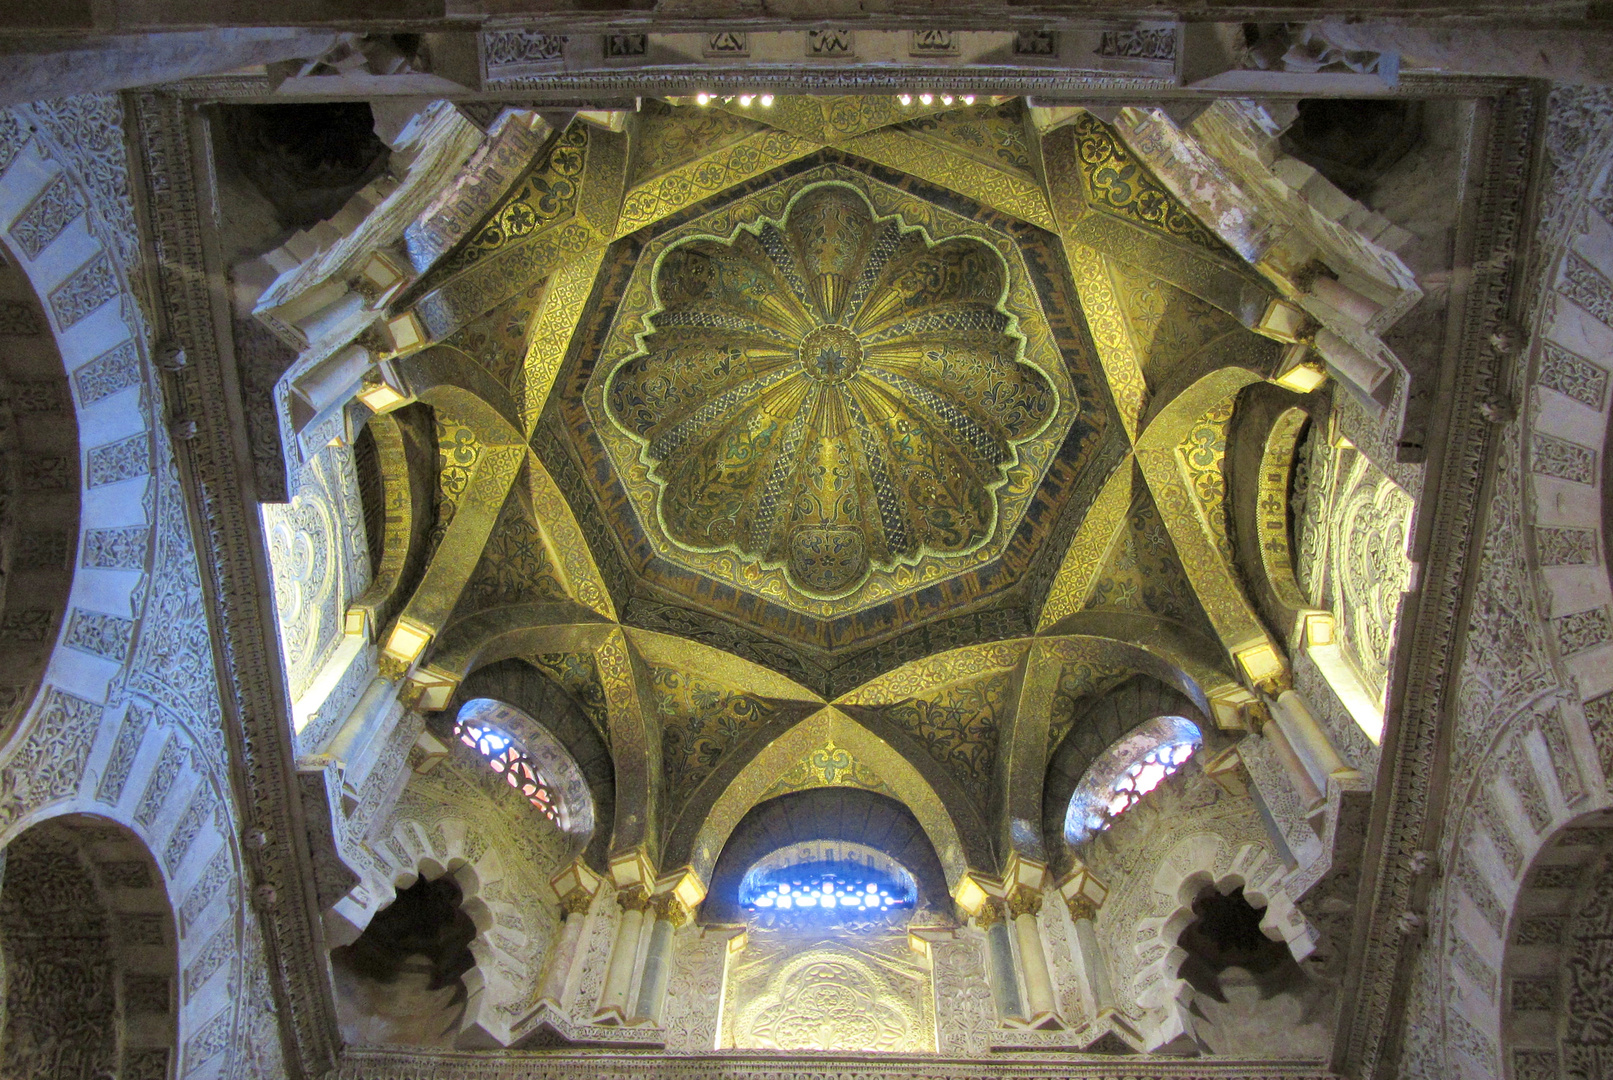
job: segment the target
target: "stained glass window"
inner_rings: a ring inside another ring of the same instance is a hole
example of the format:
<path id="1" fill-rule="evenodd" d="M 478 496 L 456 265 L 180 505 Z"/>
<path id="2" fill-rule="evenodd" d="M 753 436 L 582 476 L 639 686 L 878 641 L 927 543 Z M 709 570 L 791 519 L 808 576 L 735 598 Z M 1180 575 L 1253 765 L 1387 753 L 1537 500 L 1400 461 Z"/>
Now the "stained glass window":
<path id="1" fill-rule="evenodd" d="M 1202 744 L 1202 735 L 1197 726 L 1183 717 L 1156 717 L 1116 742 L 1088 768 L 1072 797 L 1066 816 L 1065 833 L 1068 843 L 1080 844 L 1110 826 L 1114 819 L 1132 807 L 1185 764 Z"/>
<path id="2" fill-rule="evenodd" d="M 488 763 L 495 773 L 500 774 L 536 808 L 557 825 L 563 825 L 553 790 L 522 747 L 512 736 L 497 727 L 461 717 L 454 725 L 454 733 L 462 743 L 478 752 Z"/>
<path id="3" fill-rule="evenodd" d="M 865 914 L 912 908 L 916 902 L 916 884 L 910 873 L 896 861 L 865 845 L 835 841 L 818 841 L 789 845 L 756 862 L 746 874 L 740 886 L 740 904 L 749 910 L 804 914 L 819 913 Z"/>

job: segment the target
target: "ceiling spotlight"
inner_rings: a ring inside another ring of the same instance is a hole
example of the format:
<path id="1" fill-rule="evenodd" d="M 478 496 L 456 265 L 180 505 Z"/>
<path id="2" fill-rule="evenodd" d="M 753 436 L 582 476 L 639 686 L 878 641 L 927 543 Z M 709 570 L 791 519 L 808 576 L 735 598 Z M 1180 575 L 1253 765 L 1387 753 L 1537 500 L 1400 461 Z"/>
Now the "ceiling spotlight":
<path id="1" fill-rule="evenodd" d="M 739 106 L 749 108 L 753 100 L 753 95 L 746 94 L 739 97 Z"/>
<path id="2" fill-rule="evenodd" d="M 760 98 L 760 105 L 765 108 L 770 108 L 773 104 L 774 99 L 772 94 L 763 94 Z"/>
<path id="3" fill-rule="evenodd" d="M 696 96 L 696 103 L 700 106 L 705 106 L 709 104 L 711 100 L 711 95 L 705 92 L 699 92 Z"/>
<path id="4" fill-rule="evenodd" d="M 966 105 L 973 105 L 975 99 L 974 95 L 964 95 L 961 100 Z"/>
<path id="5" fill-rule="evenodd" d="M 933 101 L 933 95 L 927 93 L 919 95 L 919 100 L 922 105 L 927 106 L 931 105 Z"/>
<path id="6" fill-rule="evenodd" d="M 911 94 L 902 94 L 897 96 L 900 104 L 904 106 L 910 106 L 913 100 Z"/>
<path id="7" fill-rule="evenodd" d="M 950 95 L 942 95 L 941 98 L 942 103 L 949 106 L 953 104 L 954 98 Z"/>

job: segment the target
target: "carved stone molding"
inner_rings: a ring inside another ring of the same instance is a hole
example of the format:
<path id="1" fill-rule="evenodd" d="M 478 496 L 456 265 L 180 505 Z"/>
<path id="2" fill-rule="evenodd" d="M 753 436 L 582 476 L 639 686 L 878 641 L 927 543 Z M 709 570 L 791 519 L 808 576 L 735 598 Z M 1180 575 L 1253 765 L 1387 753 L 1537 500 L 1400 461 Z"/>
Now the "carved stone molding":
<path id="1" fill-rule="evenodd" d="M 220 697 L 244 820 L 265 830 L 270 842 L 245 854 L 260 905 L 267 954 L 280 1007 L 289 1076 L 316 1075 L 334 1065 L 337 1050 L 336 1027 L 313 898 L 314 867 L 307 847 L 292 762 L 291 728 L 273 620 L 266 603 L 270 592 L 262 529 L 249 501 L 254 486 L 251 454 L 239 435 L 244 425 L 237 402 L 220 390 L 234 383 L 231 358 L 220 346 L 229 328 L 214 326 L 215 298 L 202 238 L 206 194 L 197 189 L 192 163 L 196 160 L 191 111 L 176 98 L 147 94 L 132 99 L 132 118 L 147 180 L 140 207 L 154 256 L 156 304 L 153 314 L 163 333 L 185 350 L 189 363 L 166 374 L 165 389 L 175 413 L 196 419 L 197 436 L 176 446 L 180 474 L 197 531 L 204 590 L 213 616 L 212 640 L 224 678 Z"/>
<path id="2" fill-rule="evenodd" d="M 1366 1077 L 1394 1074 L 1399 1054 L 1406 997 L 1418 949 L 1409 948 L 1399 926 L 1401 914 L 1423 904 L 1411 855 L 1428 847 L 1443 818 L 1449 715 L 1454 704 L 1466 615 L 1477 579 L 1475 549 L 1483 534 L 1485 494 L 1493 468 L 1495 429 L 1479 412 L 1479 404 L 1498 393 L 1505 361 L 1487 342 L 1498 327 L 1516 318 L 1521 302 L 1519 279 L 1530 234 L 1535 155 L 1533 137 L 1542 109 L 1532 89 L 1513 85 L 1483 103 L 1489 136 L 1472 197 L 1475 208 L 1473 242 L 1464 260 L 1477 269 L 1466 297 L 1438 453 L 1426 481 L 1413 545 L 1423 561 L 1420 588 L 1407 602 L 1397 666 L 1390 678 L 1389 726 L 1384 735 L 1384 769 L 1369 834 L 1360 900 L 1370 914 L 1358 923 L 1341 998 L 1348 1003 L 1334 1051 L 1334 1064 L 1350 1074 Z"/>

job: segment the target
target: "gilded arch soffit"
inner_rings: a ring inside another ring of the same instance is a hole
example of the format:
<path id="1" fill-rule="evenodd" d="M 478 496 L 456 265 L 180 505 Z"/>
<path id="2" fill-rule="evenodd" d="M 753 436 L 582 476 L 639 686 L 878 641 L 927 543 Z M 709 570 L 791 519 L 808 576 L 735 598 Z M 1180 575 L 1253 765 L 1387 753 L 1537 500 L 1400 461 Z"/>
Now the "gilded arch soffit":
<path id="1" fill-rule="evenodd" d="M 950 886 L 971 866 L 988 865 L 990 856 L 984 845 L 984 823 L 973 807 L 956 797 L 949 803 L 908 759 L 853 718 L 834 706 L 826 706 L 804 719 L 756 754 L 698 820 L 680 819 L 667 852 L 674 859 L 687 851 L 690 863 L 703 877 L 708 875 L 733 828 L 754 805 L 781 794 L 818 787 L 851 786 L 875 790 L 900 800 L 912 811 L 935 847 Z"/>

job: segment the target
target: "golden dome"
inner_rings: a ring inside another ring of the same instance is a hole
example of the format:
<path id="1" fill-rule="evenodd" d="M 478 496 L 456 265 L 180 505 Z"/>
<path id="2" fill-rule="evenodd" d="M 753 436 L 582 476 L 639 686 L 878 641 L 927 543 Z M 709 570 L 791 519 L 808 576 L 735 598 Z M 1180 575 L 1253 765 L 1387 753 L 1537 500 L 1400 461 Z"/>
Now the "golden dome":
<path id="1" fill-rule="evenodd" d="M 610 417 L 637 442 L 657 489 L 657 515 L 671 540 L 698 551 L 728 551 L 785 571 L 794 588 L 826 599 L 855 589 L 875 566 L 886 570 L 927 553 L 956 556 L 988 540 L 998 521 L 995 493 L 1016 461 L 1016 447 L 1041 432 L 1058 408 L 1058 392 L 1043 374 L 1021 360 L 1024 342 L 1004 305 L 1006 273 L 1000 254 L 978 239 L 960 236 L 933 244 L 922 229 L 875 213 L 861 192 L 830 182 L 802 191 L 777 223 L 765 219 L 737 228 L 728 240 L 696 236 L 670 247 L 656 265 L 653 282 L 656 308 L 638 354 L 613 371 L 605 398 Z"/>

